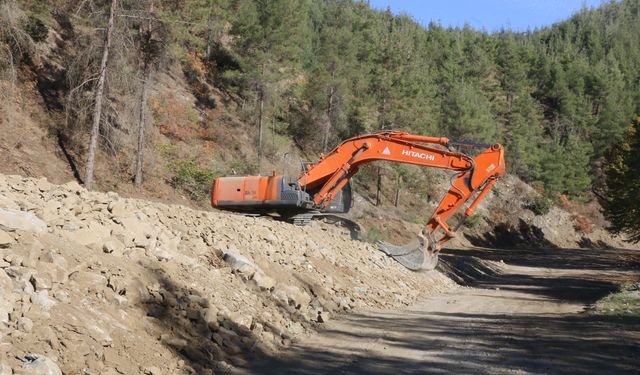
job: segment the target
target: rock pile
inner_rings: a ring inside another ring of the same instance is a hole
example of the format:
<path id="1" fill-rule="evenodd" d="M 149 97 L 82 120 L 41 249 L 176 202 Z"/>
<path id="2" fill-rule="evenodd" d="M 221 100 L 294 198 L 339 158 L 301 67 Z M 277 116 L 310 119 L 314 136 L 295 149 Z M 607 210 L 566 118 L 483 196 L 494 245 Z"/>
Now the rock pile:
<path id="1" fill-rule="evenodd" d="M 55 186 L 44 180 L 0 175 L 0 374 L 178 374 L 223 372 L 245 360 L 246 354 L 255 351 L 270 353 L 295 341 L 335 315 L 362 308 L 391 308 L 411 304 L 420 294 L 433 293 L 452 287 L 452 283 L 439 273 L 418 274 L 407 271 L 368 244 L 352 241 L 340 228 L 317 223 L 307 227 L 296 227 L 286 223 L 219 212 L 198 211 L 183 207 L 122 198 L 115 193 L 88 192 L 75 182 Z"/>

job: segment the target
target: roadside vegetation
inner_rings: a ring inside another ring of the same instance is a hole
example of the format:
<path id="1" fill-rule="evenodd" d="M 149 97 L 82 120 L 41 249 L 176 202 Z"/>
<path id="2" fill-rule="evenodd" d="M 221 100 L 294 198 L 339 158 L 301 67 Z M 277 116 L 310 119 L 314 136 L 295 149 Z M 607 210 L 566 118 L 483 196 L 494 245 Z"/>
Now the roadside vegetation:
<path id="1" fill-rule="evenodd" d="M 640 317 L 640 283 L 635 283 L 623 285 L 619 291 L 611 294 L 598 302 L 595 307 L 596 312 L 610 315 L 633 316 Z"/>

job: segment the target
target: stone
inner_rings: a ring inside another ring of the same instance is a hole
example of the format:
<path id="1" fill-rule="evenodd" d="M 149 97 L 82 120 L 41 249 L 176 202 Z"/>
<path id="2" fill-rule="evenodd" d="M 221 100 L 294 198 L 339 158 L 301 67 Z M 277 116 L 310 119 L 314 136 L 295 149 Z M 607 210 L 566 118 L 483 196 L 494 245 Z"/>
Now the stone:
<path id="1" fill-rule="evenodd" d="M 238 355 L 238 354 L 242 353 L 242 351 L 241 347 L 233 343 L 231 343 L 225 342 L 225 345 L 223 346 L 223 350 L 228 354 L 232 356 Z"/>
<path id="2" fill-rule="evenodd" d="M 0 323 L 9 324 L 9 315 L 13 310 L 15 302 L 15 298 L 12 292 L 13 288 L 13 283 L 10 277 L 6 274 L 4 270 L 0 270 Z"/>
<path id="3" fill-rule="evenodd" d="M 58 210 L 62 207 L 62 203 L 60 201 L 56 200 L 49 200 L 44 206 L 42 210 L 42 217 L 44 220 L 49 222 L 54 220 L 60 216 Z"/>
<path id="4" fill-rule="evenodd" d="M 61 371 L 57 364 L 47 357 L 39 354 L 29 354 L 24 357 L 20 358 L 24 363 L 22 367 L 22 374 L 27 375 L 62 375 Z"/>
<path id="5" fill-rule="evenodd" d="M 111 235 L 110 230 L 108 227 L 100 225 L 96 223 L 92 223 L 88 226 L 75 231 L 67 233 L 67 238 L 81 245 L 87 246 L 100 243 Z"/>
<path id="6" fill-rule="evenodd" d="M 278 300 L 284 303 L 299 309 L 303 306 L 307 305 L 311 302 L 311 298 L 306 292 L 301 290 L 297 287 L 292 285 L 287 285 L 279 284 L 272 290 L 272 295 Z"/>
<path id="7" fill-rule="evenodd" d="M 245 257 L 241 255 L 234 252 L 227 250 L 223 256 L 223 260 L 233 268 L 231 269 L 238 270 L 244 266 L 249 266 L 255 269 L 259 268 L 255 264 Z"/>
<path id="8" fill-rule="evenodd" d="M 52 288 L 52 282 L 50 278 L 46 276 L 37 274 L 33 274 L 35 275 L 32 275 L 30 280 L 34 287 L 34 291 L 49 290 Z"/>
<path id="9" fill-rule="evenodd" d="M 32 276 L 35 272 L 35 270 L 28 268 L 16 265 L 12 265 L 12 266 L 5 268 L 4 271 L 8 276 L 18 281 L 25 281 L 29 282 Z M 21 257 L 20 257 L 19 263 L 23 262 Z M 15 263 L 12 259 L 9 263 Z"/>
<path id="10" fill-rule="evenodd" d="M 0 229 L 0 248 L 7 248 L 11 246 L 15 241 L 14 241 L 13 237 L 6 232 L 4 230 Z"/>
<path id="11" fill-rule="evenodd" d="M 256 271 L 258 272 L 255 272 L 252 279 L 256 286 L 262 290 L 271 290 L 275 285 L 275 280 L 265 274 L 261 271 Z"/>
<path id="12" fill-rule="evenodd" d="M 86 271 L 80 271 L 72 273 L 69 277 L 69 279 L 77 283 L 83 287 L 87 288 L 91 288 L 97 286 L 103 285 L 107 286 L 107 278 L 104 276 L 97 273 Z"/>
<path id="13" fill-rule="evenodd" d="M 50 298 L 47 291 L 45 290 L 38 292 L 34 293 L 31 297 L 31 302 L 39 306 L 45 311 L 47 311 L 57 304 L 57 303 L 54 299 Z"/>
<path id="14" fill-rule="evenodd" d="M 220 327 L 218 319 L 218 311 L 214 308 L 209 307 L 204 310 L 203 319 L 205 323 L 206 323 L 210 330 L 214 332 L 219 330 Z"/>
<path id="15" fill-rule="evenodd" d="M 65 269 L 69 266 L 66 260 L 63 256 L 52 251 L 50 251 L 40 257 L 40 260 L 47 263 L 51 263 L 54 264 L 63 269 Z"/>
<path id="16" fill-rule="evenodd" d="M 131 279 L 127 284 L 125 288 L 125 294 L 127 298 L 130 305 L 137 305 L 142 303 L 146 303 L 152 300 L 152 298 L 147 288 L 140 280 L 136 279 Z"/>
<path id="17" fill-rule="evenodd" d="M 187 341 L 181 338 L 171 336 L 171 335 L 167 334 L 163 334 L 162 336 L 161 334 L 161 342 L 166 345 L 170 346 L 179 351 L 185 348 L 187 344 Z"/>
<path id="18" fill-rule="evenodd" d="M 61 186 L 64 188 L 64 189 L 77 194 L 81 192 L 86 191 L 77 181 L 73 180 Z"/>
<path id="19" fill-rule="evenodd" d="M 8 365 L 4 363 L 0 363 L 0 375 L 12 375 L 13 373 L 13 372 L 12 368 Z"/>
<path id="20" fill-rule="evenodd" d="M 19 210 L 20 208 L 18 204 L 16 204 L 14 200 L 7 196 L 3 194 L 0 194 L 0 208 L 6 208 L 15 210 Z"/>
<path id="21" fill-rule="evenodd" d="M 157 248 L 151 252 L 154 257 L 159 261 L 168 261 L 174 258 L 174 254 L 173 254 L 166 250 Z"/>
<path id="22" fill-rule="evenodd" d="M 43 233 L 47 231 L 47 224 L 33 214 L 34 213 L 4 208 L 0 208 L 0 228 L 4 228 L 11 231 L 16 230 L 38 233 Z"/>
<path id="23" fill-rule="evenodd" d="M 53 292 L 53 294 L 54 298 L 59 301 L 64 303 L 68 303 L 70 299 L 70 297 L 68 293 L 66 291 L 62 290 L 57 290 Z"/>
<path id="24" fill-rule="evenodd" d="M 108 206 L 108 210 L 113 216 L 122 217 L 127 216 L 129 213 L 126 208 L 126 203 L 122 200 L 115 200 L 117 201 L 112 201 Z"/>
<path id="25" fill-rule="evenodd" d="M 62 267 L 55 263 L 49 263 L 41 261 L 36 263 L 35 268 L 37 272 L 37 275 L 31 278 L 35 278 L 35 282 L 41 284 L 42 289 L 50 289 L 52 287 L 46 288 L 46 282 L 47 280 L 53 283 L 62 284 L 67 283 L 68 277 L 66 267 Z M 39 287 L 38 284 L 33 284 L 37 291 Z"/>
<path id="26" fill-rule="evenodd" d="M 18 329 L 23 332 L 28 333 L 32 331 L 34 324 L 32 320 L 26 317 L 22 317 L 18 319 L 17 326 Z"/>
<path id="27" fill-rule="evenodd" d="M 257 271 L 257 269 L 253 266 L 249 264 L 243 264 L 238 268 L 234 270 L 244 279 L 242 280 L 248 280 L 252 278 Z"/>
<path id="28" fill-rule="evenodd" d="M 13 349 L 13 345 L 11 343 L 7 342 L 0 342 L 0 358 L 5 358 L 4 356 L 8 353 Z"/>
<path id="29" fill-rule="evenodd" d="M 123 243 L 121 241 L 114 237 L 109 237 L 103 244 L 102 248 L 105 253 L 114 253 L 119 254 L 123 252 L 125 247 Z"/>
<path id="30" fill-rule="evenodd" d="M 274 234 L 270 233 L 266 233 L 263 237 L 264 240 L 269 243 L 273 245 L 277 245 L 278 244 L 278 240 L 276 236 Z"/>
<path id="31" fill-rule="evenodd" d="M 147 375 L 162 375 L 162 373 L 160 369 L 158 367 L 154 366 L 149 366 L 144 369 L 144 373 Z"/>
<path id="32" fill-rule="evenodd" d="M 325 323 L 329 321 L 330 316 L 328 312 L 324 311 L 319 311 L 317 316 L 316 321 L 319 323 Z"/>
<path id="33" fill-rule="evenodd" d="M 35 187 L 41 192 L 45 192 L 50 191 L 53 185 L 49 182 L 48 182 L 46 178 L 39 178 L 35 183 Z"/>
<path id="34" fill-rule="evenodd" d="M 241 311 L 237 311 L 230 314 L 229 318 L 235 325 L 234 329 L 239 332 L 243 332 L 248 333 L 253 322 L 253 318 L 250 314 L 239 312 Z"/>

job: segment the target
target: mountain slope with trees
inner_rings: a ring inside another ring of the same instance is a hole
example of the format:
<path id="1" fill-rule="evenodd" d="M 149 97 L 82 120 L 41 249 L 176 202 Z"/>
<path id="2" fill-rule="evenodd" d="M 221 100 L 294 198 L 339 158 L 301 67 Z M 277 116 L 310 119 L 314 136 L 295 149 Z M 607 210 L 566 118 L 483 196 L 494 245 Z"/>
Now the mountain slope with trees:
<path id="1" fill-rule="evenodd" d="M 634 0 L 611 1 L 596 9 L 584 8 L 569 19 L 546 28 L 521 33 L 504 30 L 492 34 L 467 27 L 449 29 L 432 22 L 424 28 L 408 16 L 372 9 L 367 2 L 344 0 L 171 0 L 4 1 L 0 5 L 0 74 L 5 98 L 0 109 L 3 122 L 11 125 L 17 90 L 28 87 L 46 109 L 46 129 L 63 147 L 80 180 L 90 165 L 90 125 L 99 123 L 97 186 L 104 189 L 135 176 L 135 182 L 163 180 L 198 200 L 215 174 L 265 172 L 279 162 L 283 144 L 294 145 L 296 152 L 312 158 L 345 138 L 364 132 L 392 129 L 480 142 L 504 142 L 509 170 L 552 200 L 564 195 L 581 201 L 591 200 L 593 187 L 605 195 L 608 158 L 623 146 L 628 129 L 640 111 L 640 2 Z M 400 181 L 407 176 L 404 168 L 390 167 L 366 174 Z M 99 68 L 104 55 L 111 10 L 114 22 L 106 69 Z M 101 113 L 96 116 L 96 98 L 105 97 Z M 105 95 L 98 93 L 103 72 Z"/>

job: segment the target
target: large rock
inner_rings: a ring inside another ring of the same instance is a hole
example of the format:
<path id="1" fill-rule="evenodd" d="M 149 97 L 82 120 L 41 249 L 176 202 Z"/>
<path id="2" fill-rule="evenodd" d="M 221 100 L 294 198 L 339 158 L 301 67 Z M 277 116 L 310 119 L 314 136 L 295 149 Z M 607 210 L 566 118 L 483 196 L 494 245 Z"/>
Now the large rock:
<path id="1" fill-rule="evenodd" d="M 108 238 L 103 244 L 102 248 L 105 253 L 115 253 L 119 255 L 123 252 L 125 246 L 121 241 L 116 238 L 112 236 L 112 237 Z"/>
<path id="2" fill-rule="evenodd" d="M 0 363 L 0 375 L 12 375 L 13 373 L 13 372 L 12 368 L 8 365 L 4 363 Z"/>
<path id="3" fill-rule="evenodd" d="M 38 233 L 43 233 L 47 231 L 47 226 L 45 222 L 41 220 L 32 213 L 28 212 L 5 208 L 0 208 L 0 228 L 4 228 L 10 230 L 19 230 Z"/>
<path id="4" fill-rule="evenodd" d="M 263 290 L 271 290 L 275 285 L 275 280 L 265 274 L 264 273 L 264 272 L 259 271 L 254 273 L 253 277 L 253 281 L 256 285 L 259 288 Z"/>
<path id="5" fill-rule="evenodd" d="M 14 243 L 14 241 L 13 237 L 6 232 L 4 230 L 0 229 L 0 248 L 4 248 L 8 247 Z"/>
<path id="6" fill-rule="evenodd" d="M 244 267 L 246 270 L 246 266 L 253 268 L 255 270 L 259 268 L 247 258 L 231 250 L 224 251 L 223 260 L 230 265 L 233 270 L 238 270 Z"/>
<path id="7" fill-rule="evenodd" d="M 26 317 L 21 317 L 20 319 L 19 317 L 17 324 L 17 328 L 21 331 L 27 333 L 31 332 L 34 326 L 33 322 L 30 318 Z"/>
<path id="8" fill-rule="evenodd" d="M 13 311 L 14 303 L 14 296 L 12 292 L 13 287 L 13 283 L 11 279 L 4 271 L 5 270 L 0 270 L 0 322 L 5 324 L 9 323 L 9 314 Z"/>
<path id="9" fill-rule="evenodd" d="M 311 298 L 306 292 L 295 286 L 291 285 L 278 284 L 272 292 L 273 297 L 278 300 L 295 308 L 298 309 L 309 304 L 311 300 Z"/>
<path id="10" fill-rule="evenodd" d="M 21 359 L 25 362 L 24 363 L 20 372 L 25 375 L 62 375 L 61 371 L 57 364 L 47 357 L 39 354 L 30 354 Z"/>
<path id="11" fill-rule="evenodd" d="M 6 208 L 15 210 L 19 210 L 20 208 L 18 204 L 12 199 L 4 194 L 0 194 L 0 208 Z"/>
<path id="12" fill-rule="evenodd" d="M 108 227 L 100 225 L 96 223 L 91 223 L 86 227 L 79 230 L 67 233 L 67 237 L 71 240 L 79 244 L 87 246 L 94 244 L 100 244 L 107 238 L 111 235 L 111 231 Z"/>

